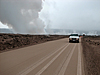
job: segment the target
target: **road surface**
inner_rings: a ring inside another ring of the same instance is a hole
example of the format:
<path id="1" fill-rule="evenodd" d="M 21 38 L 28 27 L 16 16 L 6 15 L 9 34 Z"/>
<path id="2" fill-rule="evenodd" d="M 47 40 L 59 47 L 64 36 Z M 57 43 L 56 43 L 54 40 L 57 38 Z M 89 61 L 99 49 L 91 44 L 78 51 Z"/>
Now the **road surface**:
<path id="1" fill-rule="evenodd" d="M 64 38 L 66 39 L 62 39 L 48 42 L 36 45 L 31 46 L 18 49 L 6 52 L 0 53 L 0 75 L 84 75 L 83 66 L 82 50 L 81 43 L 71 43 L 68 42 L 68 38 Z M 79 41 L 81 42 L 81 40 Z"/>

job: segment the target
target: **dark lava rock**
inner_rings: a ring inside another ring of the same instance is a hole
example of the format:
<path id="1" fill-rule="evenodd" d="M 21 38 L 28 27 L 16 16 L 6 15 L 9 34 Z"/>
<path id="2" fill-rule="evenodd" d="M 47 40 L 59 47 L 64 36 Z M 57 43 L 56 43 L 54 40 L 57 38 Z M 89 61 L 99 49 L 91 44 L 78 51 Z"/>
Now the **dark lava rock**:
<path id="1" fill-rule="evenodd" d="M 67 38 L 70 36 L 64 35 L 32 35 L 26 34 L 28 35 L 16 34 L 2 34 L 1 32 L 0 37 L 0 52 L 6 51 L 10 51 L 12 49 L 20 48 L 21 47 L 25 47 L 27 45 L 28 46 L 29 45 L 33 45 L 45 42 L 59 39 L 63 38 Z"/>

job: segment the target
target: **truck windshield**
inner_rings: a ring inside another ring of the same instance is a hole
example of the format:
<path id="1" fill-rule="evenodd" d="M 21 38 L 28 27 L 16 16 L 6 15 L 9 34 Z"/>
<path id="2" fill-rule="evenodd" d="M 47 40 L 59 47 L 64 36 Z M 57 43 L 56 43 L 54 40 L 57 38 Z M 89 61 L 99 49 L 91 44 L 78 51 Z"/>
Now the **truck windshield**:
<path id="1" fill-rule="evenodd" d="M 78 36 L 78 34 L 71 34 L 71 36 Z"/>

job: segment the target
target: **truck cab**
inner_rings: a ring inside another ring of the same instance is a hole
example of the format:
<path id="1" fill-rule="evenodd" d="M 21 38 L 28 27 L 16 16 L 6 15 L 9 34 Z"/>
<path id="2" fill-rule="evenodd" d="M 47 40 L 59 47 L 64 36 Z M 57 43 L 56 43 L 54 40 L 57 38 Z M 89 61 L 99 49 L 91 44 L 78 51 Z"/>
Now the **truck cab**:
<path id="1" fill-rule="evenodd" d="M 69 38 L 69 42 L 75 42 L 79 43 L 79 35 L 76 33 L 72 33 Z"/>

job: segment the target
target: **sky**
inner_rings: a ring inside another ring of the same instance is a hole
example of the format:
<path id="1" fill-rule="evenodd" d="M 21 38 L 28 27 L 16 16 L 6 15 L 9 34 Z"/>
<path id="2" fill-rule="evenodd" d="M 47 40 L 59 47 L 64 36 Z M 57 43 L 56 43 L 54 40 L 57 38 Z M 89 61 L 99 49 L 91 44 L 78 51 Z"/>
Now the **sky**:
<path id="1" fill-rule="evenodd" d="M 40 6 L 42 8 L 38 8 L 39 10 L 36 12 L 38 16 L 35 18 L 40 18 L 41 22 L 41 23 L 45 23 L 43 25 L 39 24 L 37 25 L 39 26 L 35 26 L 35 28 L 37 27 L 37 29 L 41 28 L 44 29 L 42 28 L 61 29 L 67 29 L 82 30 L 100 30 L 100 0 L 43 0 L 42 3 L 42 7 Z M 8 28 L 9 26 L 9 25 L 6 26 L 1 23 L 5 23 L 2 21 L 1 22 L 2 18 L 0 21 L 1 21 L 0 24 L 0 28 Z M 27 13 L 28 13 L 27 11 L 30 11 L 25 9 L 26 7 L 23 8 L 26 10 L 24 10 L 20 9 L 20 11 L 25 11 Z M 13 26 L 17 25 L 16 24 L 14 25 L 10 25 L 10 27 L 14 28 L 14 29 L 19 30 L 13 27 Z M 31 19 L 33 18 L 34 20 L 34 14 L 36 13 L 33 13 L 33 14 L 31 18 Z M 27 19 L 30 20 L 30 16 L 26 17 L 25 18 L 29 18 Z M 29 8 L 29 9 L 33 9 L 33 10 L 37 8 Z M 9 24 L 13 24 L 15 23 L 9 22 Z M 34 21 L 30 21 L 31 22 L 29 23 L 34 23 Z M 38 6 L 36 4 L 32 4 L 34 5 Z M 28 21 L 24 20 L 24 21 L 29 22 L 29 21 Z M 32 27 L 34 30 L 34 26 Z M 23 20 L 24 18 L 21 17 Z M 8 18 L 7 16 L 6 20 Z M 40 1 L 42 0 L 37 0 Z M 38 4 L 39 6 L 39 3 L 37 3 Z M 27 24 L 26 27 L 27 29 Z M 17 10 L 19 11 L 19 9 Z M 1 9 L 0 11 L 1 13 Z M 22 22 L 21 24 L 23 24 Z"/>
<path id="2" fill-rule="evenodd" d="M 41 12 L 40 15 L 43 20 L 44 18 L 44 20 L 49 27 L 52 28 L 65 29 L 69 29 L 84 30 L 100 30 L 100 0 L 45 0 L 44 7 Z"/>

